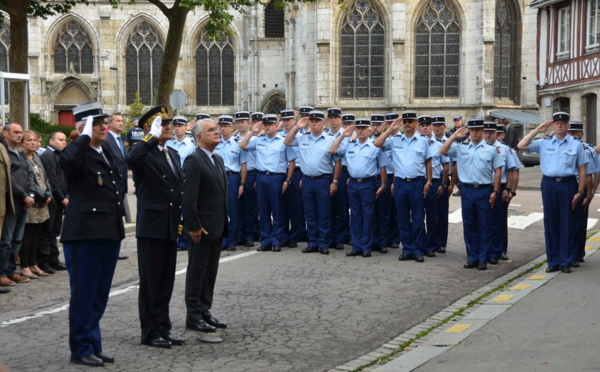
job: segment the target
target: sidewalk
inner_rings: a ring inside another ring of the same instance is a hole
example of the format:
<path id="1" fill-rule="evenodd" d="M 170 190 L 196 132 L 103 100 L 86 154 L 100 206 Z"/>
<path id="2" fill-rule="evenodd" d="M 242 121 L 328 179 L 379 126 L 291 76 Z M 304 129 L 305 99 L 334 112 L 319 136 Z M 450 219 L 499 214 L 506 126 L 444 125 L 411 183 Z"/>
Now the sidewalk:
<path id="1" fill-rule="evenodd" d="M 377 372 L 426 371 L 462 372 L 499 371 L 557 371 L 562 370 L 585 371 L 600 370 L 599 340 L 600 328 L 599 310 L 600 286 L 600 254 L 595 254 L 599 245 L 600 235 L 596 235 L 588 241 L 588 254 L 580 268 L 573 268 L 571 274 L 554 273 L 546 274 L 544 265 L 510 284 L 505 288 L 488 296 L 470 314 L 442 326 L 438 332 L 432 332 L 423 343 L 388 363 L 381 366 L 374 366 L 368 370 Z"/>

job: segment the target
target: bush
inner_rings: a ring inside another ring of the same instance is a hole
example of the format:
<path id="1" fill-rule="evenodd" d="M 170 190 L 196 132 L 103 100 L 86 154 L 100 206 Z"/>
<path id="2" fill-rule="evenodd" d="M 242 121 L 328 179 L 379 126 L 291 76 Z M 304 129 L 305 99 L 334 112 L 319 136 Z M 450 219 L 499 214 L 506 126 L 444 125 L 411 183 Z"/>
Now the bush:
<path id="1" fill-rule="evenodd" d="M 31 130 L 37 131 L 41 133 L 42 137 L 42 146 L 46 147 L 48 143 L 48 137 L 50 133 L 57 131 L 64 133 L 66 136 L 68 141 L 70 133 L 76 128 L 71 126 L 59 125 L 53 125 L 48 122 L 43 120 L 38 114 L 30 114 L 30 124 Z"/>

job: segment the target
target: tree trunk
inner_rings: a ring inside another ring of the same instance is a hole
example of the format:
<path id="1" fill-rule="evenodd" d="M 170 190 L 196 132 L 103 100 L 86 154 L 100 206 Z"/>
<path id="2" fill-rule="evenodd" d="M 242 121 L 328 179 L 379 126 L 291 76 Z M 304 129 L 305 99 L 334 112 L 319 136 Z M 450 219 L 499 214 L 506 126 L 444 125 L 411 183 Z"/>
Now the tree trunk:
<path id="1" fill-rule="evenodd" d="M 183 36 L 183 31 L 186 19 L 189 9 L 182 6 L 178 6 L 173 8 L 168 16 L 169 20 L 169 28 L 165 48 L 163 60 L 160 73 L 157 100 L 157 104 L 165 104 L 170 108 L 170 112 L 173 112 L 171 105 L 170 107 L 169 97 L 174 88 L 175 78 L 179 60 Z"/>
<path id="2" fill-rule="evenodd" d="M 14 11 L 9 13 L 10 21 L 10 30 L 11 44 L 9 52 L 9 71 L 17 73 L 28 73 L 28 11 L 29 0 L 12 0 L 8 2 Z M 23 107 L 25 88 L 25 83 L 18 83 L 14 82 L 10 84 L 10 115 L 11 121 L 22 124 L 24 121 L 25 108 Z"/>

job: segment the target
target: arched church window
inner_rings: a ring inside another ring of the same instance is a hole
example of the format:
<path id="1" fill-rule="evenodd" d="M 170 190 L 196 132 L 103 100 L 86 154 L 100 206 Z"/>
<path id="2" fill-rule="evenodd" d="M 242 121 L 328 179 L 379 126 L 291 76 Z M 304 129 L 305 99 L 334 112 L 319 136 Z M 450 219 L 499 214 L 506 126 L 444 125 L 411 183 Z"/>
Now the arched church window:
<path id="1" fill-rule="evenodd" d="M 54 47 L 54 69 L 56 73 L 63 73 L 72 72 L 80 74 L 89 74 L 93 73 L 93 53 L 92 44 L 89 36 L 82 26 L 74 20 L 64 25 L 56 37 Z"/>
<path id="2" fill-rule="evenodd" d="M 202 106 L 232 106 L 234 103 L 234 63 L 235 59 L 232 39 L 230 36 L 226 36 L 217 41 L 208 38 L 206 30 L 204 30 L 198 40 L 196 50 L 196 73 L 197 105 Z"/>
<path id="3" fill-rule="evenodd" d="M 418 18 L 415 35 L 416 35 L 415 46 L 416 53 L 415 64 L 415 98 L 437 98 L 458 97 L 459 91 L 459 60 L 460 38 L 460 23 L 456 12 L 448 1 L 442 0 L 429 0 Z"/>
<path id="4" fill-rule="evenodd" d="M 341 98 L 358 99 L 383 98 L 384 93 L 384 44 L 385 28 L 382 17 L 371 3 L 366 0 L 358 0 L 344 17 L 341 25 L 340 56 L 340 79 L 341 83 L 340 92 Z"/>
<path id="5" fill-rule="evenodd" d="M 284 11 L 282 8 L 281 10 L 277 9 L 272 1 L 265 6 L 265 11 L 264 15 L 265 19 L 265 37 L 270 38 L 284 38 Z"/>
<path id="6" fill-rule="evenodd" d="M 518 28 L 520 24 L 516 6 L 513 0 L 496 0 L 496 7 L 495 33 L 494 56 L 494 96 L 498 98 L 508 98 L 518 103 L 520 87 L 520 76 L 519 68 L 520 64 L 519 51 L 519 41 Z"/>
<path id="7" fill-rule="evenodd" d="M 0 25 L 0 71 L 8 72 L 9 64 L 9 57 L 8 53 L 10 48 L 11 41 L 10 36 L 10 29 L 8 24 L 1 22 Z M 8 104 L 9 101 L 8 96 L 9 96 L 8 83 L 5 83 L 5 104 Z"/>
<path id="8" fill-rule="evenodd" d="M 155 28 L 151 26 L 146 22 L 143 22 L 134 28 L 127 42 L 126 55 L 126 84 L 127 104 L 134 103 L 136 92 L 139 92 L 142 103 L 149 105 L 153 104 L 156 95 L 158 91 L 160 71 L 164 53 L 164 44 L 162 39 Z"/>

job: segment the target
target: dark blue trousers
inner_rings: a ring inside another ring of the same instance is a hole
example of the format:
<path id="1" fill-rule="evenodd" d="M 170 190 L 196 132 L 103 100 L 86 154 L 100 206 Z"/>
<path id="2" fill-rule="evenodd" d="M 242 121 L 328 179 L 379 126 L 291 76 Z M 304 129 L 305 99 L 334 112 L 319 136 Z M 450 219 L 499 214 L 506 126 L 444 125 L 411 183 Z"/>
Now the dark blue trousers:
<path id="1" fill-rule="evenodd" d="M 360 252 L 371 252 L 373 243 L 373 234 L 372 225 L 375 206 L 375 192 L 376 194 L 375 180 L 360 183 L 350 178 L 348 186 L 348 194 L 352 218 L 350 228 L 353 244 L 353 250 Z"/>
<path id="2" fill-rule="evenodd" d="M 424 202 L 423 191 L 425 180 L 421 179 L 408 182 L 399 178 L 395 178 L 394 191 L 394 195 L 398 219 L 398 226 L 400 237 L 403 247 L 403 254 L 423 255 L 425 246 L 424 206 Z"/>
<path id="3" fill-rule="evenodd" d="M 343 243 L 347 240 L 349 232 L 348 207 L 348 200 L 347 187 L 346 183 L 349 176 L 347 172 L 342 171 L 339 180 L 338 189 L 331 199 L 331 223 L 329 237 L 329 242 L 331 246 L 341 243 Z"/>
<path id="4" fill-rule="evenodd" d="M 302 183 L 302 198 L 304 205 L 304 213 L 307 225 L 308 243 L 308 247 L 316 247 L 320 249 L 328 248 L 328 235 L 330 230 L 331 206 L 331 202 L 330 189 L 331 179 L 327 178 L 312 179 L 307 176 L 303 176 Z"/>
<path id="5" fill-rule="evenodd" d="M 390 245 L 393 243 L 399 244 L 401 242 L 400 235 L 398 227 L 398 216 L 396 204 L 391 194 L 391 183 L 390 185 L 390 190 L 391 212 L 391 216 L 390 231 L 388 245 Z M 394 174 L 388 174 L 388 178 L 390 182 L 394 182 Z"/>
<path id="6" fill-rule="evenodd" d="M 282 235 L 284 226 L 281 212 L 283 200 L 282 190 L 283 182 L 286 176 L 280 175 L 273 175 L 259 174 L 257 177 L 257 193 L 261 239 L 261 245 L 267 247 L 278 246 L 282 245 L 280 239 Z"/>
<path id="7" fill-rule="evenodd" d="M 299 183 L 302 178 L 302 173 L 299 168 L 296 168 L 291 181 L 286 191 L 283 195 L 282 214 L 283 231 L 281 239 L 283 242 L 296 243 L 300 240 L 302 233 L 301 234 L 302 209 L 301 195 L 299 189 Z"/>
<path id="8" fill-rule="evenodd" d="M 448 188 L 448 184 L 446 184 L 443 191 L 442 196 L 438 200 L 438 223 L 437 227 L 438 233 L 438 247 L 447 247 L 448 229 L 449 201 Z"/>
<path id="9" fill-rule="evenodd" d="M 238 207 L 238 226 L 237 241 L 239 244 L 243 244 L 247 241 L 255 241 L 258 236 L 258 212 L 257 195 L 254 186 L 256 182 L 257 172 L 252 174 L 248 173 L 246 180 L 246 185 Z"/>
<path id="10" fill-rule="evenodd" d="M 492 215 L 489 201 L 492 190 L 490 187 L 478 188 L 477 189 L 467 184 L 463 184 L 461 190 L 461 200 L 464 236 L 467 253 L 468 261 L 478 263 L 486 263 L 490 244 L 490 235 L 492 220 Z"/>
<path id="11" fill-rule="evenodd" d="M 120 249 L 120 240 L 98 239 L 69 242 L 65 242 L 63 248 L 70 281 L 69 332 L 69 342 L 72 359 L 79 359 L 93 354 L 102 352 L 101 337 L 99 322 L 105 310 Z"/>
<path id="12" fill-rule="evenodd" d="M 436 180 L 434 179 L 425 199 L 426 230 L 425 247 L 425 251 L 435 252 L 438 247 L 438 202 L 437 193 L 440 183 L 440 179 Z"/>
<path id="13" fill-rule="evenodd" d="M 500 193 L 496 199 L 494 209 L 491 210 L 492 222 L 490 228 L 490 248 L 488 253 L 489 257 L 499 259 L 504 248 L 505 242 L 503 232 L 503 226 L 508 222 L 504 220 L 505 210 L 506 203 L 502 203 L 502 192 L 506 189 L 506 184 L 501 184 Z"/>
<path id="14" fill-rule="evenodd" d="M 589 215 L 589 206 L 584 211 L 583 204 L 584 194 L 580 199 L 574 211 L 576 222 L 575 244 L 575 248 L 573 250 L 573 256 L 571 260 L 573 262 L 575 261 L 580 262 L 585 256 L 585 248 L 587 229 L 587 222 Z"/>
<path id="15" fill-rule="evenodd" d="M 571 180 L 556 182 L 553 178 L 543 177 L 541 185 L 542 197 L 544 212 L 544 221 L 547 262 L 548 266 L 567 266 L 571 264 L 575 247 L 576 225 L 575 213 L 571 211 L 571 206 L 572 200 L 577 190 L 577 183 L 574 176 Z"/>
<path id="16" fill-rule="evenodd" d="M 228 236 L 223 239 L 222 246 L 225 247 L 236 247 L 236 242 L 238 215 L 238 208 L 240 199 L 238 199 L 239 188 L 240 184 L 241 177 L 239 173 L 235 174 L 227 174 L 228 182 L 228 207 L 229 227 Z"/>
<path id="17" fill-rule="evenodd" d="M 387 247 L 390 240 L 390 234 L 392 222 L 392 218 L 391 214 L 393 202 L 390 192 L 391 185 L 393 181 L 393 175 L 388 175 L 385 189 L 383 192 L 375 202 L 375 206 L 373 220 L 373 243 L 372 248 L 378 250 Z M 381 179 L 377 178 L 375 182 L 375 191 L 381 187 Z M 395 220 L 392 224 L 396 224 Z"/>

